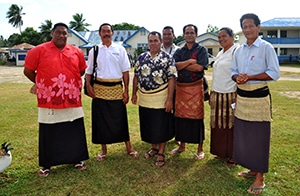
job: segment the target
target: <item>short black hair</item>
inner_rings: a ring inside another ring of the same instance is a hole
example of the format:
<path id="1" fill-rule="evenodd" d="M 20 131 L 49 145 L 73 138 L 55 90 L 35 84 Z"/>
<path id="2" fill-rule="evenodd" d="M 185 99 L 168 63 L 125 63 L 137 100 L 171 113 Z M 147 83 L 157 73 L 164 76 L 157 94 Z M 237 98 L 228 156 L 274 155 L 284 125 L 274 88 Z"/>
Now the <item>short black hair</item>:
<path id="1" fill-rule="evenodd" d="M 163 31 L 167 29 L 170 29 L 172 31 L 173 35 L 175 34 L 174 31 L 173 27 L 169 26 L 165 26 L 163 29 Z"/>
<path id="2" fill-rule="evenodd" d="M 52 31 L 53 31 L 59 26 L 63 26 L 68 29 L 66 30 L 69 30 L 69 28 L 65 23 L 59 22 L 60 23 L 56 23 L 53 28 Z"/>
<path id="3" fill-rule="evenodd" d="M 184 26 L 183 29 L 183 34 L 185 34 L 185 31 L 188 26 L 192 26 L 194 29 L 196 34 L 198 34 L 198 29 L 196 25 L 190 24 L 188 24 Z"/>
<path id="4" fill-rule="evenodd" d="M 244 19 L 252 19 L 254 20 L 254 24 L 257 26 L 260 25 L 260 21 L 259 17 L 255 14 L 251 13 L 246 13 L 248 14 L 244 14 L 240 19 L 240 24 L 241 28 L 243 28 L 242 23 Z"/>
<path id="5" fill-rule="evenodd" d="M 104 24 L 101 24 L 98 31 L 99 31 L 99 34 L 103 26 L 107 25 L 110 26 L 111 29 L 113 33 L 114 31 L 113 26 L 111 24 L 107 23 L 102 23 Z"/>
<path id="6" fill-rule="evenodd" d="M 227 34 L 231 37 L 233 37 L 234 34 L 232 29 L 228 27 L 223 27 L 218 31 L 222 31 L 222 30 L 226 31 Z"/>
<path id="7" fill-rule="evenodd" d="M 160 41 L 161 39 L 162 41 L 162 37 L 160 33 L 156 31 L 153 31 L 149 33 L 148 36 L 148 41 L 151 34 L 152 35 L 158 35 Z"/>

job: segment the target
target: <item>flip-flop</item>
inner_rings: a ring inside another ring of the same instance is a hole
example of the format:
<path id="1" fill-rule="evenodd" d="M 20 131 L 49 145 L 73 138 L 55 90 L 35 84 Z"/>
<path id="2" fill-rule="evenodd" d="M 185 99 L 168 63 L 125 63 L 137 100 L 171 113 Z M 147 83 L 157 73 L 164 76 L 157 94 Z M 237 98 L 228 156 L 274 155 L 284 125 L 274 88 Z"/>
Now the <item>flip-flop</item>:
<path id="1" fill-rule="evenodd" d="M 76 164 L 75 167 L 76 168 L 80 170 L 82 170 L 86 169 L 87 165 L 82 161 L 79 162 L 81 163 Z"/>
<path id="2" fill-rule="evenodd" d="M 254 187 L 253 183 L 247 190 L 248 193 L 257 195 L 262 193 L 265 187 L 265 183 L 263 186 L 259 187 Z"/>
<path id="3" fill-rule="evenodd" d="M 100 153 L 100 154 L 96 156 L 96 158 L 98 161 L 102 161 L 106 158 L 106 154 L 104 154 Z"/>
<path id="4" fill-rule="evenodd" d="M 42 177 L 47 177 L 49 175 L 50 171 L 49 169 L 40 169 L 38 173 L 39 176 Z"/>
<path id="5" fill-rule="evenodd" d="M 240 172 L 238 173 L 238 177 L 251 178 L 253 178 L 257 176 L 248 172 L 250 171 L 243 171 L 245 172 Z"/>
<path id="6" fill-rule="evenodd" d="M 184 152 L 184 150 L 174 149 L 170 151 L 170 154 L 173 155 L 179 154 L 183 152 Z"/>
<path id="7" fill-rule="evenodd" d="M 139 153 L 137 151 L 133 151 L 129 153 L 128 153 L 131 157 L 135 158 L 139 157 Z"/>
<path id="8" fill-rule="evenodd" d="M 195 159 L 198 160 L 202 160 L 203 159 L 205 154 L 204 153 L 203 151 L 198 154 L 197 152 Z"/>

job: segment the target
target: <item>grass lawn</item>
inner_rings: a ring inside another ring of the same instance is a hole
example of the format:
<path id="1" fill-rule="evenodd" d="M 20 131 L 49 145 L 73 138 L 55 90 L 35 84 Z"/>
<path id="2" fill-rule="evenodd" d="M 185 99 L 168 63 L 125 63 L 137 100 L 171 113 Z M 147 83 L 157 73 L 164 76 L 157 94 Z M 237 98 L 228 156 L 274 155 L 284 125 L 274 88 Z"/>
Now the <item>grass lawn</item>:
<path id="1" fill-rule="evenodd" d="M 155 158 L 144 159 L 143 155 L 151 146 L 140 140 L 137 106 L 129 103 L 127 108 L 129 121 L 131 141 L 134 148 L 141 153 L 141 157 L 136 159 L 130 158 L 126 153 L 124 143 L 108 145 L 108 157 L 102 162 L 96 161 L 95 156 L 99 153 L 100 147 L 91 143 L 91 132 L 90 109 L 91 99 L 83 95 L 83 105 L 85 112 L 85 123 L 90 159 L 86 161 L 88 168 L 83 171 L 75 170 L 72 165 L 65 165 L 53 167 L 50 174 L 47 178 L 38 177 L 37 172 L 40 168 L 38 164 L 38 130 L 36 100 L 34 95 L 28 94 L 31 84 L 19 83 L 0 83 L 0 143 L 7 141 L 12 143 L 13 163 L 0 176 L 0 195 L 114 195 L 225 195 L 248 195 L 246 191 L 253 181 L 237 177 L 237 173 L 246 169 L 239 166 L 233 167 L 226 167 L 222 165 L 225 160 L 213 158 L 209 151 L 210 138 L 209 123 L 209 106 L 205 102 L 205 113 L 206 137 L 204 144 L 205 158 L 201 161 L 194 161 L 197 145 L 187 144 L 186 151 L 178 156 L 166 156 L 167 161 L 165 167 L 159 168 L 154 165 Z M 279 81 L 270 83 L 273 106 L 273 115 L 269 172 L 266 176 L 266 188 L 263 195 L 300 195 L 300 158 L 299 154 L 300 144 L 300 103 L 299 94 L 300 81 Z M 167 146 L 167 152 L 176 147 L 175 141 L 170 141 Z"/>

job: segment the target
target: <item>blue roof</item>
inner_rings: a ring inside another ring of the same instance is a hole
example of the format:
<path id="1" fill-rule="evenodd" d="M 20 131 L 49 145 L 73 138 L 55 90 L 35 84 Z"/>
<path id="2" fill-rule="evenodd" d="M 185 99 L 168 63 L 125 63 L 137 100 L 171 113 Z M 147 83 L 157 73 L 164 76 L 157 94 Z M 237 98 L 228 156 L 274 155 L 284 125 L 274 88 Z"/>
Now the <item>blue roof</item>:
<path id="1" fill-rule="evenodd" d="M 101 40 L 101 38 L 99 35 L 98 30 L 95 30 L 91 31 L 80 31 L 79 34 L 81 34 L 84 38 L 88 40 L 88 43 L 84 45 L 80 46 L 80 48 L 90 48 L 94 45 L 96 45 L 100 44 Z M 126 40 L 138 31 L 139 30 L 114 30 L 114 34 L 112 38 L 112 41 L 115 42 L 122 42 L 124 47 L 131 47 L 125 44 L 125 40 Z"/>
<path id="2" fill-rule="evenodd" d="M 289 18 L 275 18 L 261 23 L 261 27 L 300 27 L 300 18 L 298 17 L 291 17 Z"/>

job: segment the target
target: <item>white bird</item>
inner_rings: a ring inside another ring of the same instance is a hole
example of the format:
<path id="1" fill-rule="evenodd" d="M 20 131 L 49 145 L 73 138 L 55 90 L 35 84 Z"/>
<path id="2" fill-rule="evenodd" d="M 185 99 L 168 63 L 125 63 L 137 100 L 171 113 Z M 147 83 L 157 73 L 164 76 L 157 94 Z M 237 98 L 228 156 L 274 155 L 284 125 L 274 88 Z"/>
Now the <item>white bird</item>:
<path id="1" fill-rule="evenodd" d="M 9 148 L 10 143 L 9 143 L 6 142 L 2 144 L 2 146 L 0 150 L 0 173 L 4 171 L 11 163 L 12 161 L 12 155 L 10 151 L 11 150 L 14 148 Z"/>

